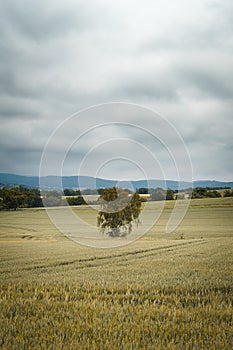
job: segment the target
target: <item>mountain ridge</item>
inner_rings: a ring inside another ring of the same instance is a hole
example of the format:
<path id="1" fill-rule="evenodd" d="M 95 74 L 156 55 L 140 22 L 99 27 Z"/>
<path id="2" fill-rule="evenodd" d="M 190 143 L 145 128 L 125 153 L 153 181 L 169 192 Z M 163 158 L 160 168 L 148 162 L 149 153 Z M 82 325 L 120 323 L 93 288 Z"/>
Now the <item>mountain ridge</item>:
<path id="1" fill-rule="evenodd" d="M 89 176 L 62 176 L 50 175 L 39 178 L 38 176 L 30 176 L 7 173 L 0 173 L 0 184 L 11 186 L 18 186 L 20 185 L 33 188 L 38 188 L 50 190 L 60 190 L 66 188 L 77 188 L 84 189 L 88 188 L 93 189 L 103 188 L 116 186 L 133 190 L 144 187 L 154 188 L 159 187 L 165 189 L 169 188 L 173 190 L 181 189 L 185 189 L 189 187 L 211 187 L 209 188 L 228 187 L 233 188 L 233 182 L 220 181 L 214 180 L 202 180 L 194 181 L 193 183 L 184 181 L 154 179 L 146 180 L 134 180 L 130 181 L 122 180 L 113 180 L 100 178 L 96 178 Z"/>

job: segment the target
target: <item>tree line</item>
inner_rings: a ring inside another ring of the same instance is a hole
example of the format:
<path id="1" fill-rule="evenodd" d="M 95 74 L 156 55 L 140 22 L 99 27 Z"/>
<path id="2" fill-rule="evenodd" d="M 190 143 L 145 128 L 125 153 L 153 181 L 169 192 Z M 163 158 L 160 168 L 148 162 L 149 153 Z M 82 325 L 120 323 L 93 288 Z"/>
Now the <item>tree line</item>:
<path id="1" fill-rule="evenodd" d="M 188 188 L 184 190 L 181 191 L 168 189 L 166 190 L 159 187 L 155 189 L 151 188 L 142 188 L 136 189 L 137 194 L 146 195 L 148 194 L 149 196 L 146 200 L 158 201 L 167 200 L 185 199 L 186 197 L 194 199 L 203 198 L 219 198 L 223 196 L 224 197 L 232 197 L 233 195 L 233 189 L 227 188 L 213 188 L 207 187 L 205 188 L 199 187 L 192 189 L 193 188 Z M 218 191 L 222 189 L 222 194 Z"/>
<path id="2" fill-rule="evenodd" d="M 208 187 L 206 188 L 198 187 L 192 190 L 192 198 L 212 198 L 227 197 L 233 197 L 233 189 L 227 188 L 222 188 L 222 194 L 218 191 L 221 189 L 212 189 Z"/>
<path id="3" fill-rule="evenodd" d="M 17 187 L 13 188 L 8 188 L 4 187 L 0 189 L 0 209 L 11 209 L 15 210 L 20 207 L 42 207 L 43 205 L 41 197 L 40 192 L 38 189 L 32 188 L 26 188 L 22 186 Z"/>
<path id="4" fill-rule="evenodd" d="M 19 186 L 14 188 L 0 187 L 0 210 L 7 209 L 28 208 L 48 206 L 60 206 L 69 205 L 73 206 L 86 204 L 85 200 L 82 195 L 97 194 L 100 196 L 104 194 L 105 190 L 104 188 L 95 190 L 87 189 L 83 190 L 65 189 L 63 192 L 54 190 L 40 192 L 40 190 L 35 188 L 27 188 L 23 186 Z M 222 194 L 216 189 L 198 187 L 193 189 L 187 189 L 181 192 L 169 189 L 165 190 L 159 187 L 155 189 L 151 188 L 142 188 L 136 189 L 136 193 L 140 195 L 150 195 L 147 197 L 141 197 L 141 201 L 145 201 L 149 200 L 154 201 L 172 200 L 179 199 L 184 199 L 186 194 L 192 199 L 205 198 L 233 197 L 233 189 L 227 188 L 222 188 Z M 124 190 L 128 195 L 133 193 L 131 190 Z"/>
<path id="5" fill-rule="evenodd" d="M 54 206 L 58 206 L 71 205 L 79 205 L 86 204 L 84 199 L 80 194 L 79 196 L 80 191 L 76 191 L 72 192 L 73 197 L 69 197 L 64 200 L 63 192 L 54 190 L 50 191 L 44 191 L 40 192 L 40 190 L 35 188 L 27 188 L 23 186 L 12 188 L 2 187 L 0 190 L 0 210 L 15 210 L 18 208 L 30 208 L 47 206 L 50 207 Z"/>

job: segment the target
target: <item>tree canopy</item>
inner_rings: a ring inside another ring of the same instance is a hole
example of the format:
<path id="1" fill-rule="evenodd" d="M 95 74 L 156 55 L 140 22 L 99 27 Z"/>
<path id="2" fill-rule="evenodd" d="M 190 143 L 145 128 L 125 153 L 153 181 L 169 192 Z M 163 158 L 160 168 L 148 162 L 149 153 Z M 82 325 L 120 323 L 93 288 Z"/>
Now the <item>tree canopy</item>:
<path id="1" fill-rule="evenodd" d="M 12 209 L 16 210 L 18 207 L 23 206 L 25 205 L 26 199 L 26 195 L 23 193 L 17 188 L 13 189 L 8 189 L 10 190 L 4 189 L 2 192 L 2 204 L 4 209 Z"/>
<path id="2" fill-rule="evenodd" d="M 128 193 L 121 189 L 113 187 L 114 188 L 106 188 L 103 192 L 99 200 L 100 204 L 100 210 L 97 219 L 97 225 L 100 229 L 100 231 L 110 237 L 122 237 L 128 235 L 132 230 L 132 222 L 139 223 L 139 217 L 141 210 L 142 202 L 138 193 L 135 193 L 129 196 Z"/>

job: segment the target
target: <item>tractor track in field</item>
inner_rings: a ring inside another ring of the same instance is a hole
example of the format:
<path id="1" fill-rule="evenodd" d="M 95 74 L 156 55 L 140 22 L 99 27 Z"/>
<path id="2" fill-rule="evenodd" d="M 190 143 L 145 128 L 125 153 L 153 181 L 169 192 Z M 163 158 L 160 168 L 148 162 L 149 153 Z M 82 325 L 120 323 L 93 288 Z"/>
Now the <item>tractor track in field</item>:
<path id="1" fill-rule="evenodd" d="M 146 249 L 139 249 L 134 251 L 128 252 L 124 252 L 120 254 L 114 254 L 103 256 L 77 259 L 69 261 L 62 261 L 55 263 L 39 265 L 32 266 L 19 268 L 18 271 L 28 271 L 37 270 L 35 271 L 42 270 L 40 271 L 56 268 L 67 266 L 68 267 L 73 265 L 77 269 L 91 268 L 103 266 L 112 262 L 120 263 L 119 262 L 120 259 L 124 259 L 124 262 L 129 261 L 136 259 L 140 259 L 147 258 L 151 256 L 154 256 L 161 253 L 165 251 L 170 252 L 178 248 L 184 248 L 191 245 L 194 246 L 204 244 L 207 242 L 202 239 L 197 239 L 199 240 L 194 240 L 182 243 L 176 244 L 172 244 L 165 246 Z M 74 265 L 77 264 L 77 266 Z"/>

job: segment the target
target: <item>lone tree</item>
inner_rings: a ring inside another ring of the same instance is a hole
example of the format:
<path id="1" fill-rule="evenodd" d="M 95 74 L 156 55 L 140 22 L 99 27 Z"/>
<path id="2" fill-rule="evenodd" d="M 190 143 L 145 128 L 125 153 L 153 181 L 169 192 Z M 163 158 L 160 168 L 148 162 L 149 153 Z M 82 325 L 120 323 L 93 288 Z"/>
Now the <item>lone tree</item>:
<path id="1" fill-rule="evenodd" d="M 108 188 L 104 190 L 100 198 L 100 205 L 101 209 L 99 212 L 97 219 L 97 225 L 102 233 L 107 235 L 110 237 L 122 237 L 128 235 L 132 230 L 132 222 L 139 223 L 139 217 L 141 210 L 142 202 L 138 193 L 134 193 L 130 197 L 127 192 L 126 192 L 121 189 L 113 187 L 114 188 Z"/>

